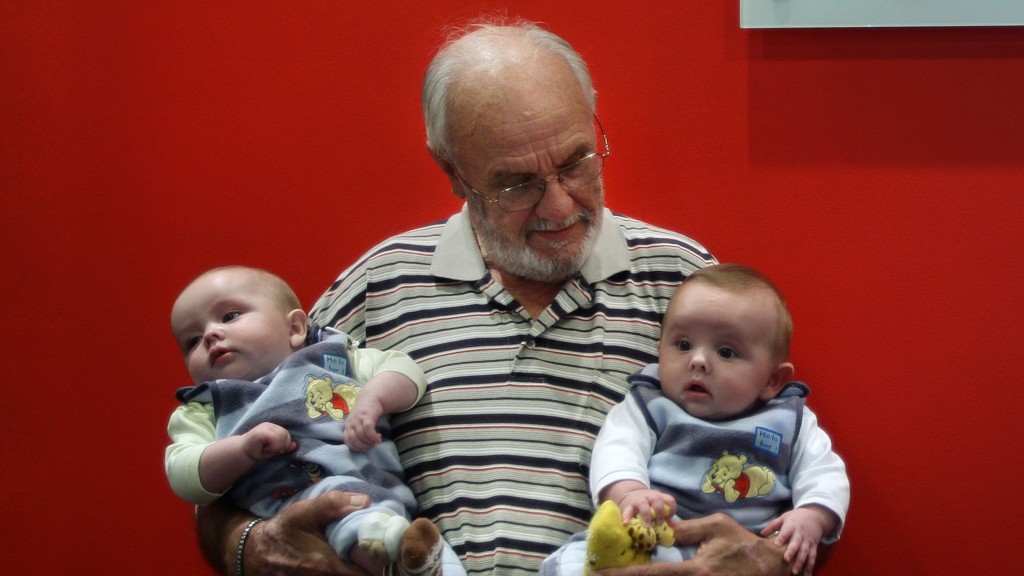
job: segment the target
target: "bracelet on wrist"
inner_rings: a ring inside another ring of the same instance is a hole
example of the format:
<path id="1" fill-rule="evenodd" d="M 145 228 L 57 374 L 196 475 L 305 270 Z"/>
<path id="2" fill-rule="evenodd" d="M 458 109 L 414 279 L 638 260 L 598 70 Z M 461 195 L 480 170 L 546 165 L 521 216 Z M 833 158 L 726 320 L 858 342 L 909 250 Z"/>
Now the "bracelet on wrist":
<path id="1" fill-rule="evenodd" d="M 243 556 L 246 543 L 250 533 L 254 526 L 263 520 L 262 518 L 255 518 L 247 524 L 241 533 L 236 550 L 235 576 L 243 576 Z"/>

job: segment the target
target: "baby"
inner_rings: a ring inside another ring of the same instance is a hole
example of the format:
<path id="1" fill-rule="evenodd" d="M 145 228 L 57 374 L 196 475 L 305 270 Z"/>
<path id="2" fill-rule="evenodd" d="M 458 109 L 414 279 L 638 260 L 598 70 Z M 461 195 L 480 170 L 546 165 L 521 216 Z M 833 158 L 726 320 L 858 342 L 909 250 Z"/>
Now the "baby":
<path id="1" fill-rule="evenodd" d="M 675 514 L 689 519 L 723 511 L 751 530 L 774 537 L 795 573 L 812 574 L 819 542 L 837 540 L 849 505 L 849 484 L 843 461 L 832 451 L 830 438 L 818 427 L 815 415 L 805 406 L 806 386 L 790 382 L 795 367 L 787 360 L 793 323 L 784 301 L 770 280 L 751 268 L 731 263 L 702 268 L 687 278 L 675 292 L 663 319 L 658 361 L 631 377 L 632 388 L 624 401 L 611 409 L 595 443 L 590 470 L 591 489 L 598 502 L 612 500 L 621 508 L 623 524 L 638 516 L 648 523 L 667 520 Z M 542 574 L 583 574 L 586 566 L 586 544 L 580 535 L 545 561 Z M 680 561 L 693 556 L 695 549 L 659 547 L 651 561 Z"/>
<path id="2" fill-rule="evenodd" d="M 327 538 L 339 555 L 374 574 L 465 575 L 453 551 L 443 542 L 436 527 L 426 519 L 408 520 L 416 510 L 415 498 L 402 481 L 403 475 L 395 445 L 383 438 L 388 426 L 384 415 L 410 408 L 420 399 L 426 384 L 422 370 L 404 353 L 359 348 L 343 334 L 309 327 L 296 295 L 284 281 L 267 271 L 237 266 L 209 270 L 190 283 L 176 300 L 171 313 L 171 328 L 195 385 L 177 391 L 182 404 L 172 415 L 168 428 L 172 443 L 166 450 L 165 463 L 171 486 L 180 497 L 202 506 L 225 494 L 260 518 L 271 516 L 292 502 L 334 489 L 368 494 L 374 504 L 328 526 Z"/>

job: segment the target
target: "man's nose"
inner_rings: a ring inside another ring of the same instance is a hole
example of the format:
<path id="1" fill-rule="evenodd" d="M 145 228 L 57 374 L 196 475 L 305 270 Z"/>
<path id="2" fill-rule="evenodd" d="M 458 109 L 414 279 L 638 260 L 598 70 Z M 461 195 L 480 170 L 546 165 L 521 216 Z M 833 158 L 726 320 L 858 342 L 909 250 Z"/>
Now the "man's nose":
<path id="1" fill-rule="evenodd" d="M 557 176 L 553 176 L 544 181 L 541 185 L 543 192 L 543 196 L 535 209 L 543 219 L 555 222 L 560 222 L 571 216 L 574 212 L 575 200 L 572 195 L 572 190 L 564 186 Z"/>

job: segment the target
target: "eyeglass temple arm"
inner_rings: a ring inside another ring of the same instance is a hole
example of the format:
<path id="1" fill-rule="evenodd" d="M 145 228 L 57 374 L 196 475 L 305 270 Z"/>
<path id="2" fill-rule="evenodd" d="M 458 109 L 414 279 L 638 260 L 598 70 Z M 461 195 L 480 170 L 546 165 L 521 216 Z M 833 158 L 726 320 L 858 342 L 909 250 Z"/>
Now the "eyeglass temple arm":
<path id="1" fill-rule="evenodd" d="M 610 147 L 607 135 L 602 123 L 596 113 L 594 113 L 593 117 L 597 124 L 601 133 L 605 149 L 604 153 L 600 155 L 604 157 L 610 156 L 611 152 Z"/>

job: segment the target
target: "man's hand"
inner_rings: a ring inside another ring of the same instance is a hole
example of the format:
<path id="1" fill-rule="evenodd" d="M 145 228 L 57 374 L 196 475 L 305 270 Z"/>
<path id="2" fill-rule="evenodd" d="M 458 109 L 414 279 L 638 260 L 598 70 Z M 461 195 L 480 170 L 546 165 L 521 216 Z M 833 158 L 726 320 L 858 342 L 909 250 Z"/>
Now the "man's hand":
<path id="1" fill-rule="evenodd" d="M 368 505 L 370 499 L 364 495 L 331 490 L 311 500 L 301 501 L 287 507 L 275 516 L 255 525 L 248 535 L 243 556 L 245 576 L 366 576 L 366 572 L 354 565 L 343 561 L 325 540 L 324 531 L 326 525 Z M 212 506 L 200 508 L 197 520 L 201 535 L 216 538 L 215 534 L 226 534 L 230 536 L 225 548 L 219 551 L 222 561 L 218 567 L 223 574 L 234 574 L 236 547 L 242 529 L 251 517 L 243 517 L 237 513 L 225 510 L 226 506 L 216 503 Z M 201 541 L 206 547 L 212 543 L 204 536 Z M 211 549 L 206 548 L 208 558 L 214 557 Z M 218 527 L 228 531 L 219 533 Z M 232 527 L 226 528 L 225 521 Z"/>
<path id="2" fill-rule="evenodd" d="M 680 563 L 658 563 L 621 569 L 599 571 L 600 576 L 783 576 L 789 573 L 790 569 L 783 559 L 783 548 L 774 545 L 772 540 L 759 537 L 745 529 L 726 515 L 719 513 L 703 518 L 678 522 L 674 525 L 678 545 L 699 544 L 698 552 L 693 559 Z"/>

